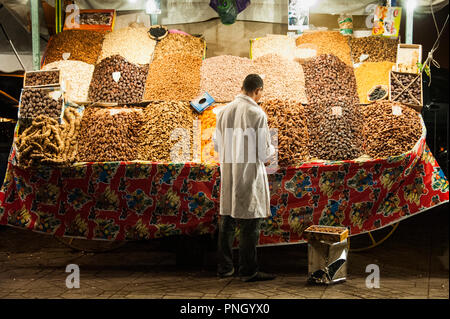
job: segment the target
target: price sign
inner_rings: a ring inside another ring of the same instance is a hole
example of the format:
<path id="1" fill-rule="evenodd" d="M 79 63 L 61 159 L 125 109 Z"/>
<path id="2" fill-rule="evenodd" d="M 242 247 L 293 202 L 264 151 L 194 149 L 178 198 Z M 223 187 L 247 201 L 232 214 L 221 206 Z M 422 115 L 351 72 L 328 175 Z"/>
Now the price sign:
<path id="1" fill-rule="evenodd" d="M 53 91 L 49 93 L 50 97 L 56 101 L 59 101 L 57 100 L 61 97 L 62 93 L 62 92 L 58 90 L 59 91 Z"/>
<path id="2" fill-rule="evenodd" d="M 117 82 L 119 81 L 121 76 L 121 72 L 113 72 L 112 75 L 114 81 Z"/>
<path id="3" fill-rule="evenodd" d="M 342 107 L 336 106 L 331 108 L 332 114 L 333 115 L 338 116 L 342 116 Z"/>
<path id="4" fill-rule="evenodd" d="M 72 53 L 66 53 L 68 52 L 62 54 L 63 61 L 64 60 L 68 60 L 71 54 Z"/>
<path id="5" fill-rule="evenodd" d="M 398 116 L 402 115 L 402 109 L 401 107 L 397 105 L 393 105 L 392 108 L 392 114 L 396 116 Z"/>

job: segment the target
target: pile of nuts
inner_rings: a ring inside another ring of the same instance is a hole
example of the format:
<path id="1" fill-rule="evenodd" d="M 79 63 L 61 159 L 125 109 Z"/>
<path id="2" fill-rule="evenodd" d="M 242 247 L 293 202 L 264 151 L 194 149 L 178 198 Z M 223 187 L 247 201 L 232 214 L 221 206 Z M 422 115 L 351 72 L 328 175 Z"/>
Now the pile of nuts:
<path id="1" fill-rule="evenodd" d="M 71 53 L 68 59 L 80 61 L 90 64 L 95 64 L 101 51 L 105 32 L 98 31 L 76 30 L 66 30 L 52 37 L 49 42 L 45 57 L 45 62 L 46 64 L 57 61 L 63 60 L 63 53 Z"/>
<path id="2" fill-rule="evenodd" d="M 93 25 L 110 25 L 111 23 L 112 17 L 112 13 L 106 12 L 95 12 L 91 13 L 83 12 L 81 13 L 80 14 L 80 24 Z"/>
<path id="3" fill-rule="evenodd" d="M 415 145 L 422 135 L 422 125 L 420 120 L 419 113 L 409 107 L 397 102 L 385 101 L 378 101 L 368 105 L 363 108 L 363 114 L 365 119 L 363 130 L 364 146 L 365 152 L 373 158 L 383 158 L 393 156 L 400 155 L 412 150 Z M 394 115 L 394 108 L 398 108 L 402 110 Z"/>
<path id="4" fill-rule="evenodd" d="M 97 102 L 95 101 L 125 103 L 130 103 L 142 101 L 146 76 L 147 76 L 148 66 L 139 66 L 128 62 L 122 57 L 118 55 L 114 55 L 103 60 L 98 64 L 95 67 L 90 85 L 88 96 L 90 101 Z M 112 74 L 116 72 L 120 72 L 120 76 L 117 82 L 114 79 Z"/>
<path id="5" fill-rule="evenodd" d="M 296 47 L 295 38 L 284 35 L 267 35 L 266 37 L 258 38 L 252 42 L 252 60 L 257 58 L 269 54 L 276 54 L 285 58 L 285 59 L 294 60 Z"/>
<path id="6" fill-rule="evenodd" d="M 66 88 L 65 99 L 75 102 L 88 102 L 88 93 L 89 87 L 92 77 L 94 70 L 94 65 L 88 64 L 84 62 L 78 61 L 66 60 L 68 61 L 61 60 L 63 61 L 58 61 L 47 64 L 43 67 L 43 70 L 59 69 L 61 73 L 62 78 L 65 82 Z"/>
<path id="7" fill-rule="evenodd" d="M 350 47 L 348 43 L 348 37 L 344 36 L 338 31 L 313 31 L 315 32 L 305 33 L 298 37 L 297 36 L 296 43 L 297 47 L 303 47 L 309 49 L 316 49 L 317 55 L 328 54 L 332 54 L 351 67 L 352 65 L 350 50 Z"/>
<path id="8" fill-rule="evenodd" d="M 139 127 L 139 135 L 141 138 L 141 143 L 139 146 L 139 160 L 157 162 L 179 162 L 179 163 L 191 161 L 192 157 L 193 131 L 194 120 L 198 120 L 195 112 L 188 102 L 178 102 L 154 102 L 149 104 L 143 111 L 143 125 Z M 171 151 L 175 144 L 181 148 L 182 153 L 176 152 L 180 149 L 174 149 L 173 159 L 171 156 Z M 182 129 L 176 131 L 174 129 Z"/>
<path id="9" fill-rule="evenodd" d="M 268 124 L 270 129 L 278 129 L 278 144 L 277 148 L 278 154 L 278 162 L 281 167 L 300 165 L 299 164 L 309 159 L 308 142 L 309 139 L 307 126 L 304 109 L 300 102 L 276 100 L 269 100 L 262 103 L 261 106 L 264 109 L 268 116 Z"/>
<path id="10" fill-rule="evenodd" d="M 422 105 L 422 79 L 420 75 L 409 73 L 399 73 L 392 71 L 391 74 L 391 81 L 390 85 L 391 95 L 391 100 L 407 104 L 414 105 Z M 403 87 L 406 88 L 412 81 L 413 83 L 408 89 L 404 90 Z"/>
<path id="11" fill-rule="evenodd" d="M 113 31 L 105 35 L 102 47 L 102 51 L 99 57 L 98 62 L 108 57 L 115 55 L 120 55 L 125 58 L 128 62 L 136 64 L 149 64 L 157 41 L 155 41 L 149 37 L 148 30 L 145 26 L 140 26 L 132 27 L 128 27 Z"/>
<path id="12" fill-rule="evenodd" d="M 138 147 L 140 143 L 139 136 L 139 131 L 143 124 L 142 109 L 132 108 L 113 108 L 87 107 L 84 112 L 81 123 L 77 160 L 80 162 L 126 161 L 130 161 L 138 159 Z"/>
<path id="13" fill-rule="evenodd" d="M 306 91 L 308 103 L 323 104 L 334 103 L 334 101 L 341 101 L 345 100 L 350 104 L 359 103 L 359 99 L 357 93 L 357 87 L 353 67 L 347 65 L 333 55 L 324 54 L 316 57 L 302 66 L 305 75 Z"/>
<path id="14" fill-rule="evenodd" d="M 254 67 L 255 73 L 259 74 L 263 79 L 264 83 L 263 95 L 262 96 L 261 101 L 272 100 L 270 99 L 288 100 L 290 99 L 304 103 L 307 103 L 305 88 L 305 79 L 302 66 L 298 63 L 284 58 L 275 54 L 269 54 L 260 57 L 254 60 Z"/>
<path id="15" fill-rule="evenodd" d="M 54 70 L 56 71 L 34 72 L 27 72 L 25 75 L 25 86 L 31 86 L 52 85 L 58 85 L 59 83 L 60 74 L 58 70 Z"/>
<path id="16" fill-rule="evenodd" d="M 233 100 L 236 95 L 240 94 L 242 85 L 245 78 L 248 74 L 254 73 L 253 64 L 252 60 L 245 58 L 228 55 L 224 55 L 208 58 L 202 61 L 201 72 L 201 85 L 200 83 L 201 92 L 208 92 L 216 101 L 223 102 L 228 102 Z"/>
<path id="17" fill-rule="evenodd" d="M 362 155 L 362 147 L 363 143 L 361 135 L 363 120 L 362 114 L 358 104 L 352 104 L 345 100 L 337 101 L 327 104 L 308 104 L 305 108 L 307 116 L 307 123 L 309 138 L 309 149 L 311 157 L 322 160 L 330 160 L 334 161 L 355 159 Z"/>
<path id="18" fill-rule="evenodd" d="M 181 34 L 177 33 L 169 33 L 167 36 L 157 43 L 154 54 L 154 59 L 165 58 L 165 56 L 170 55 L 176 53 L 182 53 L 193 56 L 197 57 L 202 58 L 204 54 L 204 41 L 200 38 L 188 35 Z"/>
<path id="19" fill-rule="evenodd" d="M 378 36 L 368 36 L 370 37 L 351 38 L 350 43 L 352 58 L 354 63 L 360 62 L 360 56 L 364 54 L 369 55 L 365 62 L 384 62 L 382 61 L 396 62 L 398 39 L 391 39 L 386 37 Z"/>
<path id="20" fill-rule="evenodd" d="M 63 101 L 62 94 L 58 94 L 59 96 L 56 100 L 54 95 L 52 98 L 53 93 L 62 92 L 51 89 L 37 88 L 27 88 L 23 89 L 21 97 L 19 114 L 20 118 L 27 118 L 29 119 L 36 118 L 40 115 L 42 115 L 56 119 L 60 117 L 63 105 Z"/>
<path id="21" fill-rule="evenodd" d="M 195 98 L 199 95 L 201 78 L 200 71 L 202 60 L 200 57 L 179 53 L 174 53 L 152 61 L 150 65 L 145 88 L 144 99 L 148 101 L 189 101 Z"/>
<path id="22" fill-rule="evenodd" d="M 60 124 L 54 119 L 41 115 L 34 119 L 28 127 L 24 120 L 20 128 L 25 129 L 20 133 L 16 142 L 17 154 L 18 163 L 20 167 L 26 168 L 42 164 L 66 165 L 72 163 L 75 159 L 78 143 L 78 135 L 80 128 L 81 115 L 74 108 L 68 107 L 64 113 L 64 123 Z"/>

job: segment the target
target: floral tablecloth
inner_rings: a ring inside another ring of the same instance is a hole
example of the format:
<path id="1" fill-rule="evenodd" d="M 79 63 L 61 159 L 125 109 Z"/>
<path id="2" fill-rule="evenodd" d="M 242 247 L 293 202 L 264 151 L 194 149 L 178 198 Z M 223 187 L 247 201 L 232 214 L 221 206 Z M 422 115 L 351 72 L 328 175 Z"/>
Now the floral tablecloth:
<path id="1" fill-rule="evenodd" d="M 4 183 L 0 191 L 0 224 L 13 226 L 53 235 L 103 240 L 136 240 L 158 238 L 165 236 L 211 234 L 217 229 L 220 186 L 220 173 L 218 165 L 194 164 L 163 164 L 136 162 L 85 163 L 68 168 L 41 167 L 34 170 L 24 170 L 15 165 L 15 154 L 12 150 Z M 269 176 L 271 192 L 271 216 L 264 221 L 260 236 L 260 245 L 295 243 L 303 241 L 303 230 L 312 224 L 348 226 L 351 235 L 376 230 L 448 201 L 449 197 L 448 181 L 426 145 L 424 136 L 412 151 L 394 158 L 363 161 L 348 161 L 306 164 L 282 169 Z"/>

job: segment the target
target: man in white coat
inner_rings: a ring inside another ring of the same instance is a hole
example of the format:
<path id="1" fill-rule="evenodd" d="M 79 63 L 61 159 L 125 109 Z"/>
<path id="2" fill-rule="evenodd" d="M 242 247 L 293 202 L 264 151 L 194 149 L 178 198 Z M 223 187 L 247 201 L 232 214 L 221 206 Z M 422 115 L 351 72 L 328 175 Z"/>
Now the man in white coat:
<path id="1" fill-rule="evenodd" d="M 215 150 L 219 152 L 221 180 L 219 233 L 218 248 L 218 276 L 224 278 L 233 276 L 235 272 L 232 257 L 232 247 L 234 239 L 236 222 L 240 226 L 239 245 L 239 275 L 243 281 L 258 281 L 275 279 L 275 276 L 258 271 L 256 246 L 258 242 L 260 230 L 260 225 L 263 219 L 270 216 L 270 195 L 267 175 L 264 163 L 276 152 L 272 144 L 266 114 L 257 103 L 261 98 L 263 90 L 263 80 L 258 74 L 250 74 L 244 80 L 241 94 L 217 114 L 217 122 L 214 137 Z"/>

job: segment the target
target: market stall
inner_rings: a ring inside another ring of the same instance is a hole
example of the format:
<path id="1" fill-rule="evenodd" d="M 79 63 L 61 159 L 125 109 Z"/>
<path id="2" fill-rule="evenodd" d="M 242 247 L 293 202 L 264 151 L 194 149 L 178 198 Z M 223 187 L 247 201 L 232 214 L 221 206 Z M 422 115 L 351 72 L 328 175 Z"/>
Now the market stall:
<path id="1" fill-rule="evenodd" d="M 278 130 L 278 170 L 269 176 L 271 195 L 271 217 L 265 220 L 260 233 L 260 245 L 295 243 L 303 242 L 303 231 L 312 224 L 348 227 L 351 236 L 382 228 L 449 201 L 448 181 L 425 144 L 426 130 L 420 113 L 421 87 L 408 86 L 408 80 L 392 73 L 396 58 L 398 41 L 371 36 L 363 40 L 350 39 L 335 31 L 316 31 L 293 38 L 280 35 L 257 39 L 252 42 L 251 58 L 228 56 L 206 57 L 204 39 L 173 31 L 158 43 L 148 38 L 141 26 L 131 24 L 128 28 L 110 31 L 67 30 L 53 37 L 49 42 L 37 80 L 25 87 L 21 97 L 19 118 L 5 180 L 0 191 L 0 224 L 13 226 L 62 237 L 72 237 L 112 241 L 149 239 L 167 236 L 213 234 L 217 228 L 220 187 L 220 169 L 210 140 L 215 126 L 214 110 L 223 107 L 238 93 L 243 79 L 249 73 L 264 74 L 265 88 L 261 106 L 268 115 L 270 127 Z M 206 91 L 218 102 L 200 115 L 189 105 L 189 101 Z M 361 64 L 355 60 L 364 54 L 371 58 Z M 182 129 L 174 139 L 173 132 Z M 61 72 L 53 77 L 48 72 Z M 378 92 L 369 91 L 378 85 Z"/>

